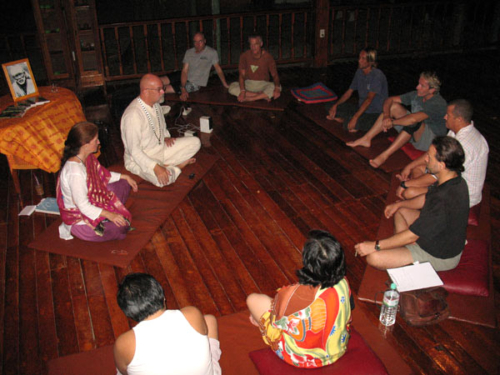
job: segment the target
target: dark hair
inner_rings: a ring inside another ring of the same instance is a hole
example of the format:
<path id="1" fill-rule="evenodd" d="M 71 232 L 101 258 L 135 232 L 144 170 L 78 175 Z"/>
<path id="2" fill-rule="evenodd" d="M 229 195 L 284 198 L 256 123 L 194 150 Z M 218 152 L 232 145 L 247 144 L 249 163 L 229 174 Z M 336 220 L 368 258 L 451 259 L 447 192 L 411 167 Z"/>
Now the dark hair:
<path id="1" fill-rule="evenodd" d="M 303 261 L 303 268 L 296 271 L 300 284 L 316 286 L 320 284 L 322 288 L 334 287 L 345 275 L 345 260 L 344 253 L 340 244 L 330 233 L 320 230 L 311 230 L 308 235 L 308 239 L 304 245 L 302 257 Z"/>
<path id="2" fill-rule="evenodd" d="M 69 132 L 66 140 L 62 158 L 61 159 L 61 170 L 68 159 L 75 156 L 79 153 L 81 147 L 86 144 L 90 142 L 98 133 L 98 128 L 95 124 L 88 122 L 79 122 L 72 127 Z"/>
<path id="3" fill-rule="evenodd" d="M 471 123 L 472 118 L 473 114 L 473 108 L 470 102 L 464 99 L 457 99 L 452 101 L 447 105 L 450 106 L 454 106 L 454 108 L 452 112 L 455 117 L 459 117 L 463 119 L 467 124 Z"/>
<path id="4" fill-rule="evenodd" d="M 119 306 L 127 317 L 139 322 L 165 307 L 165 299 L 163 289 L 157 280 L 152 275 L 141 273 L 134 273 L 126 276 L 121 283 L 117 295 L 117 301 Z"/>
<path id="5" fill-rule="evenodd" d="M 442 136 L 433 138 L 432 144 L 436 149 L 436 157 L 437 161 L 445 163 L 446 169 L 460 173 L 464 171 L 463 165 L 465 160 L 465 155 L 464 151 L 460 142 L 453 138 L 446 136 Z"/>

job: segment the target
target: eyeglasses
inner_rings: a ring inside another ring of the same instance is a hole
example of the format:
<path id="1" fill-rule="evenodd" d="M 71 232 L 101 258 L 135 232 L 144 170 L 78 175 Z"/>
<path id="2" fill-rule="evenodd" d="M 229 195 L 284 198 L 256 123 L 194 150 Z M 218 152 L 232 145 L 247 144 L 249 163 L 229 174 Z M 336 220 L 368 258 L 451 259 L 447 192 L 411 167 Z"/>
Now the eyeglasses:
<path id="1" fill-rule="evenodd" d="M 149 90 L 156 91 L 159 93 L 162 91 L 165 91 L 165 87 L 159 87 L 157 88 L 145 88 L 145 90 Z"/>

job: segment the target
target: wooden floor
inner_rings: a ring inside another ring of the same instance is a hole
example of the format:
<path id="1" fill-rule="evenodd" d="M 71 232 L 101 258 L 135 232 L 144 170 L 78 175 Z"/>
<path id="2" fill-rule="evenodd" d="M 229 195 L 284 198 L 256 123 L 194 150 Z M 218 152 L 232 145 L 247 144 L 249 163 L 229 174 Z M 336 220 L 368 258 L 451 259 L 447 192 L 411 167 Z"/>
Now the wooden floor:
<path id="1" fill-rule="evenodd" d="M 19 203 L 13 190 L 4 158 L 0 164 L 0 282 L 0 374 L 46 374 L 46 361 L 57 357 L 89 350 L 113 343 L 118 335 L 129 329 L 129 323 L 116 305 L 115 296 L 119 280 L 128 272 L 147 272 L 155 276 L 165 288 L 168 309 L 194 304 L 204 312 L 222 316 L 245 309 L 245 297 L 254 291 L 274 295 L 275 289 L 296 280 L 295 271 L 301 264 L 301 247 L 308 231 L 314 228 L 326 229 L 335 235 L 345 248 L 349 281 L 353 291 L 357 292 L 366 265 L 364 259 L 354 258 L 354 243 L 375 238 L 389 183 L 389 174 L 371 168 L 367 162 L 320 127 L 300 116 L 291 104 L 283 113 L 249 110 L 232 107 L 195 106 L 195 113 L 212 116 L 215 130 L 203 143 L 220 155 L 220 160 L 179 206 L 127 269 L 31 250 L 25 245 L 45 228 L 47 221 L 43 215 L 18 219 Z M 402 93 L 415 88 L 420 70 L 436 68 L 443 78 L 443 96 L 448 100 L 464 97 L 472 101 L 476 109 L 475 124 L 489 141 L 491 151 L 487 180 L 492 186 L 492 243 L 497 301 L 499 288 L 500 184 L 499 179 L 500 155 L 496 146 L 500 140 L 498 56 L 490 52 L 473 55 L 453 55 L 383 61 L 380 65 L 388 77 L 391 95 Z M 416 373 L 428 374 L 441 373 L 465 374 L 498 373 L 500 347 L 499 330 L 449 320 L 426 328 L 410 328 L 400 320 L 387 338 Z M 356 68 L 355 63 L 343 63 L 321 70 L 292 68 L 282 71 L 282 81 L 285 88 L 323 81 L 340 94 L 347 88 Z M 40 199 L 33 194 L 31 172 L 20 172 L 24 198 L 27 203 Z M 109 145 L 103 151 L 103 163 L 111 163 L 121 152 L 115 126 L 114 147 Z M 379 312 L 375 306 L 357 301 L 357 308 L 364 310 L 376 326 Z M 44 180 L 46 192 L 54 196 L 54 176 L 37 172 Z"/>

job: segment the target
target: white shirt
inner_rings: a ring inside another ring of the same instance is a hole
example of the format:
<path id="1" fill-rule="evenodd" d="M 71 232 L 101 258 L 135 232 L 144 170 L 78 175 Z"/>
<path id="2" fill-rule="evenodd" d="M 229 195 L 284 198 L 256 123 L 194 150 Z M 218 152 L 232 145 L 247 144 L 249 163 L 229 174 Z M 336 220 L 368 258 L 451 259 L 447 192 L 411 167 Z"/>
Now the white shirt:
<path id="1" fill-rule="evenodd" d="M 461 144 L 465 153 L 464 171 L 462 175 L 468 186 L 469 192 L 470 208 L 481 202 L 482 196 L 482 191 L 486 175 L 488 160 L 489 147 L 487 142 L 478 130 L 474 126 L 473 121 L 469 125 L 463 128 L 456 134 L 451 129 L 448 133 L 448 136 L 457 139 Z"/>
<path id="2" fill-rule="evenodd" d="M 154 125 L 154 132 L 151 127 L 146 114 L 136 97 L 127 108 L 124 113 L 121 120 L 121 129 L 122 139 L 125 148 L 124 157 L 124 161 L 126 169 L 135 174 L 140 175 L 141 171 L 152 173 L 156 164 L 164 165 L 164 146 L 165 148 L 164 138 L 170 137 L 162 111 L 158 103 L 151 107 L 143 102 L 144 107 L 149 113 Z M 155 108 L 157 105 L 160 116 L 158 118 Z M 159 135 L 160 141 L 158 140 Z"/>
<path id="3" fill-rule="evenodd" d="M 65 208 L 77 208 L 84 215 L 93 220 L 97 219 L 101 215 L 102 209 L 91 204 L 88 199 L 87 176 L 85 165 L 80 162 L 67 161 L 59 174 L 61 191 Z M 73 239 L 71 232 L 71 226 L 63 223 L 59 227 L 60 238 L 68 240 Z M 121 173 L 110 172 L 111 176 L 109 184 L 120 180 Z M 78 225 L 86 225 L 83 220 L 75 224 Z"/>
<path id="4" fill-rule="evenodd" d="M 141 322 L 133 328 L 136 342 L 135 354 L 127 369 L 128 375 L 206 375 L 213 374 L 213 370 L 209 339 L 208 336 L 202 335 L 194 329 L 186 319 L 180 310 L 166 310 L 161 316 L 155 319 Z"/>

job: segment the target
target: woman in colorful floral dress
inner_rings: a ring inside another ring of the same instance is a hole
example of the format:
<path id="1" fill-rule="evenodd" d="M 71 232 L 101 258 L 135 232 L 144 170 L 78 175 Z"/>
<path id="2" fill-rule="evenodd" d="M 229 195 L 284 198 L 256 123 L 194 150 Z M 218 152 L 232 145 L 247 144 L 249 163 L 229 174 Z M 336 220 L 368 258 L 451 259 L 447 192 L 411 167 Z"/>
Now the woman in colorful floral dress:
<path id="1" fill-rule="evenodd" d="M 312 230 L 303 248 L 303 268 L 297 271 L 299 283 L 281 288 L 273 299 L 266 295 L 253 293 L 246 298 L 250 313 L 250 321 L 260 328 L 264 340 L 278 356 L 286 362 L 296 367 L 309 368 L 321 367 L 334 363 L 346 352 L 350 336 L 351 308 L 350 289 L 345 274 L 345 261 L 343 251 L 338 241 L 329 233 L 321 230 Z"/>

